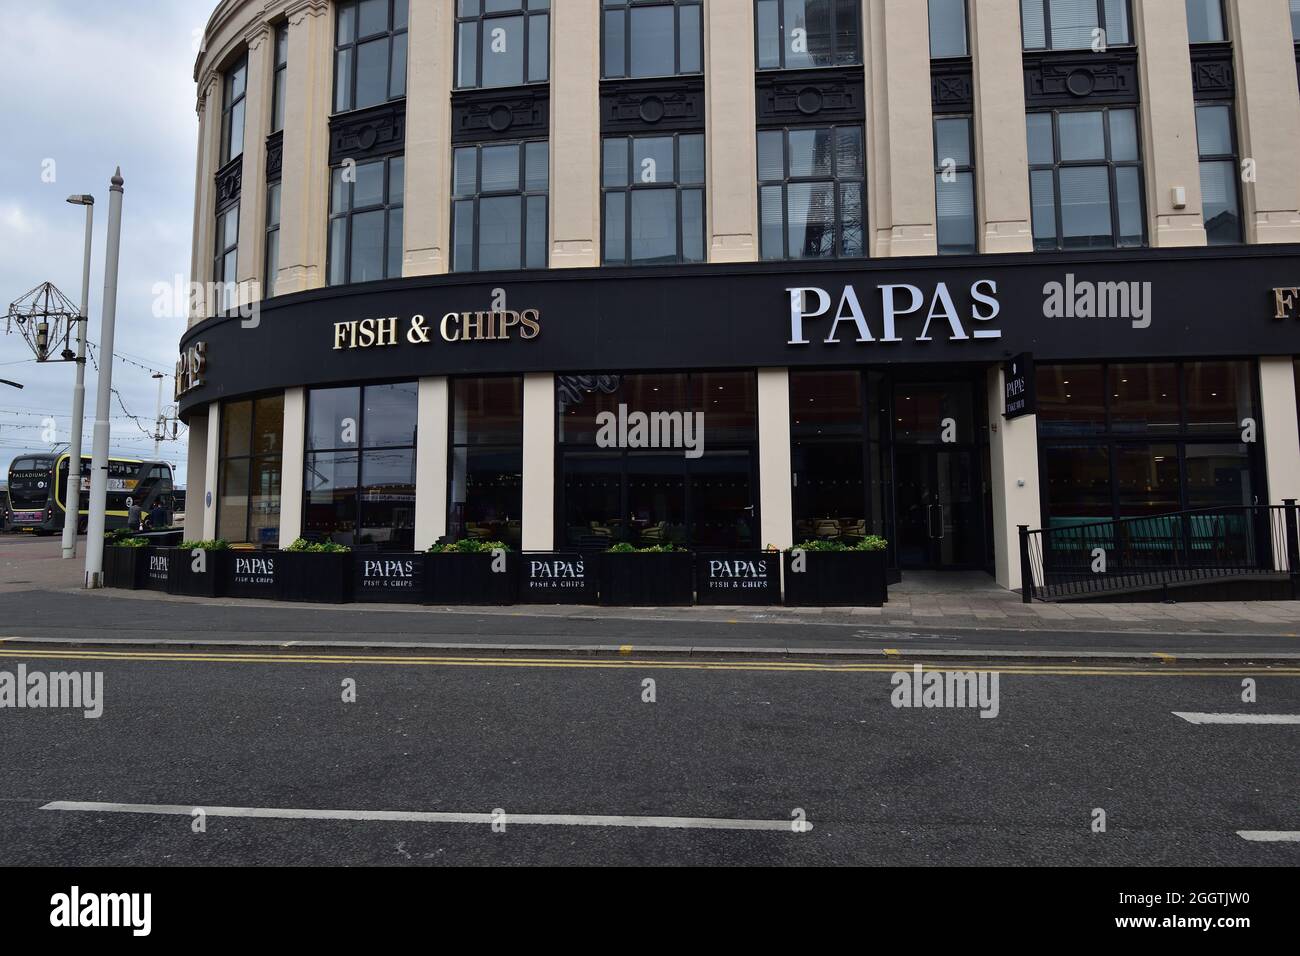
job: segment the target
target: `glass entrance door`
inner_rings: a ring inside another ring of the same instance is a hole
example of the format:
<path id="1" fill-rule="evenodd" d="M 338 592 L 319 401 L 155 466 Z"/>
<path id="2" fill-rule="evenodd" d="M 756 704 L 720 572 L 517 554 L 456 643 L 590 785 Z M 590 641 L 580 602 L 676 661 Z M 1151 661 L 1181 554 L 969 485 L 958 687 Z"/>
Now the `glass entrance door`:
<path id="1" fill-rule="evenodd" d="M 970 450 L 944 450 L 933 448 L 899 448 L 895 451 L 898 543 L 898 561 L 902 568 L 976 568 L 983 563 L 983 529 L 979 474 L 976 454 Z"/>

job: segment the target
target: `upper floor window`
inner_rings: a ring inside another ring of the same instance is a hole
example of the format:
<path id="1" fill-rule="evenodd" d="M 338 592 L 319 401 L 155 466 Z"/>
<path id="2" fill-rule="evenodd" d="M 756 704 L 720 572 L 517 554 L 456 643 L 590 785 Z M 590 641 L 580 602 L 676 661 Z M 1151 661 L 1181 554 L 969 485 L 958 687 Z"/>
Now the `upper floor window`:
<path id="1" fill-rule="evenodd" d="M 223 83 L 221 152 L 219 165 L 223 166 L 243 152 L 244 139 L 245 100 L 247 89 L 247 57 L 243 58 L 224 74 Z"/>
<path id="2" fill-rule="evenodd" d="M 547 267 L 549 159 L 547 141 L 528 142 L 458 147 L 454 152 L 452 229 L 453 243 L 452 270 L 458 272 Z"/>
<path id="3" fill-rule="evenodd" d="M 460 89 L 520 86 L 526 83 L 545 82 L 549 79 L 549 0 L 457 0 L 456 85 Z"/>
<path id="4" fill-rule="evenodd" d="M 213 280 L 217 291 L 215 306 L 218 314 L 229 312 L 237 303 L 238 240 L 240 208 L 237 202 L 217 214 L 215 244 Z"/>
<path id="5" fill-rule="evenodd" d="M 932 59 L 967 56 L 969 52 L 966 16 L 966 0 L 929 0 L 929 22 L 930 54 Z"/>
<path id="6" fill-rule="evenodd" d="M 1222 0 L 1186 0 L 1186 8 L 1189 39 L 1190 43 L 1222 42 L 1227 39 L 1223 11 Z"/>
<path id="7" fill-rule="evenodd" d="M 977 252 L 974 177 L 971 118 L 966 116 L 943 116 L 935 118 L 934 129 L 936 176 L 936 201 L 938 253 L 943 254 L 972 254 Z"/>
<path id="8" fill-rule="evenodd" d="M 1240 214 L 1238 165 L 1232 106 L 1224 102 L 1196 105 L 1196 120 L 1204 219 L 1208 244 L 1213 245 L 1236 244 L 1242 243 L 1242 222 Z"/>
<path id="9" fill-rule="evenodd" d="M 334 109 L 335 113 L 374 106 L 406 95 L 408 0 L 349 0 L 336 4 L 336 33 Z"/>
<path id="10" fill-rule="evenodd" d="M 328 283 L 334 285 L 397 277 L 402 275 L 403 203 L 404 193 L 404 157 L 398 156 L 337 167 L 332 170 L 328 262 Z"/>
<path id="11" fill-rule="evenodd" d="M 1112 46 L 1126 46 L 1132 43 L 1127 0 L 1020 0 L 1024 50 L 1062 50 L 1091 49 L 1099 51 Z"/>
<path id="12" fill-rule="evenodd" d="M 704 134 L 679 134 L 653 137 L 606 137 L 603 146 L 604 226 L 604 261 L 609 264 L 642 264 L 704 261 Z"/>
<path id="13" fill-rule="evenodd" d="M 856 126 L 785 129 L 758 132 L 758 168 L 761 257 L 765 260 L 852 257 L 864 256 L 864 228 L 863 197 L 864 159 L 862 127 Z"/>
<path id="14" fill-rule="evenodd" d="M 288 46 L 288 24 L 282 24 L 275 29 L 275 54 L 272 90 L 272 102 L 271 133 L 279 132 L 284 128 Z"/>
<path id="15" fill-rule="evenodd" d="M 756 0 L 757 64 L 759 69 L 797 69 L 861 64 L 859 16 L 860 0 Z"/>
<path id="16" fill-rule="evenodd" d="M 1300 0 L 1290 0 L 1290 14 L 1293 38 L 1297 43 L 1300 43 Z"/>
<path id="17" fill-rule="evenodd" d="M 696 0 L 603 0 L 603 23 L 604 45 L 603 78 L 636 78 L 698 73 L 702 71 L 703 51 L 702 2 Z"/>
<path id="18" fill-rule="evenodd" d="M 275 295 L 275 286 L 279 265 L 279 242 L 281 211 L 281 182 L 269 183 L 267 190 L 266 232 L 265 241 L 264 284 L 265 298 Z"/>
<path id="19" fill-rule="evenodd" d="M 1027 122 L 1034 246 L 1038 250 L 1108 248 L 1142 246 L 1146 238 L 1136 111 L 1133 107 L 1091 110 L 1028 113 Z"/>

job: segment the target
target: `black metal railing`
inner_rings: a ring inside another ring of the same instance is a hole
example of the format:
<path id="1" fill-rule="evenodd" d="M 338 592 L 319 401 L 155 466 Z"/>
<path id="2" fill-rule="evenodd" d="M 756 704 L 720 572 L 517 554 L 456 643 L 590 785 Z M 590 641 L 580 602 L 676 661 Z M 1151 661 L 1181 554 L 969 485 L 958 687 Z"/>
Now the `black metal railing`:
<path id="1" fill-rule="evenodd" d="M 1202 509 L 1105 521 L 1063 521 L 1056 526 L 1035 530 L 1019 526 L 1023 600 L 1059 600 L 1113 592 L 1163 589 L 1169 586 L 1261 575 L 1294 575 L 1300 571 L 1300 540 L 1295 499 L 1284 504 Z"/>

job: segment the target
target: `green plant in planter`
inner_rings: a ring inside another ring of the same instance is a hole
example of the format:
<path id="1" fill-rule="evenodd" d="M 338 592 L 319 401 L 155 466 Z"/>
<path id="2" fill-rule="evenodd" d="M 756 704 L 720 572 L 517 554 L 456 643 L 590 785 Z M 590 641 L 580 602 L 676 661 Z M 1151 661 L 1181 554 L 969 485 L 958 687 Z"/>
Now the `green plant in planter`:
<path id="1" fill-rule="evenodd" d="M 449 543 L 441 546 L 436 544 L 430 547 L 428 553 L 461 554 L 488 553 L 500 550 L 508 553 L 511 549 L 501 541 L 486 541 L 478 539 L 463 539 L 459 541 Z"/>
<path id="2" fill-rule="evenodd" d="M 229 549 L 229 543 L 223 539 L 211 540 L 183 541 L 177 546 L 184 550 L 223 551 Z"/>
<path id="3" fill-rule="evenodd" d="M 621 542 L 608 548 L 606 553 L 614 553 L 618 554 L 629 553 L 672 553 L 678 550 L 671 542 L 639 548 L 627 542 Z"/>
<path id="4" fill-rule="evenodd" d="M 113 546 L 119 547 L 138 548 L 144 548 L 149 546 L 150 542 L 146 539 L 134 537 L 124 537 L 111 542 Z"/>
<path id="5" fill-rule="evenodd" d="M 810 552 L 875 552 L 887 550 L 887 540 L 877 535 L 870 535 L 863 538 L 857 543 L 850 545 L 838 540 L 809 540 L 788 549 L 786 551 L 800 550 Z"/>
<path id="6" fill-rule="evenodd" d="M 296 540 L 285 550 L 294 553 L 333 554 L 347 553 L 351 551 L 349 547 L 330 541 L 310 542 L 302 538 Z"/>

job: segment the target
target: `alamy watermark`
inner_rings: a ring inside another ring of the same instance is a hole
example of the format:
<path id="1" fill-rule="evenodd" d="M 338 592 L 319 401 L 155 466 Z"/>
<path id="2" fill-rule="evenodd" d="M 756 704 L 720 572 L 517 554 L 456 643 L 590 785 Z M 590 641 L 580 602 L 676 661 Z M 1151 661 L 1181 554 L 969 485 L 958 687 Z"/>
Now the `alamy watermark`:
<path id="1" fill-rule="evenodd" d="M 704 412 L 657 412 L 629 411 L 627 404 L 619 404 L 617 412 L 603 411 L 596 416 L 597 431 L 596 442 L 600 448 L 637 449 L 684 449 L 686 459 L 700 459 L 704 453 Z"/>
<path id="2" fill-rule="evenodd" d="M 1000 711 L 999 686 L 999 673 L 995 671 L 951 671 L 925 670 L 919 663 L 910 671 L 898 671 L 891 676 L 891 684 L 895 687 L 891 694 L 891 703 L 894 708 L 978 708 L 980 718 L 996 718 Z"/>
<path id="3" fill-rule="evenodd" d="M 28 671 L 26 664 L 19 664 L 16 673 L 0 669 L 0 709 L 81 709 L 86 719 L 97 719 L 102 716 L 104 703 L 102 672 L 54 672 Z"/>

